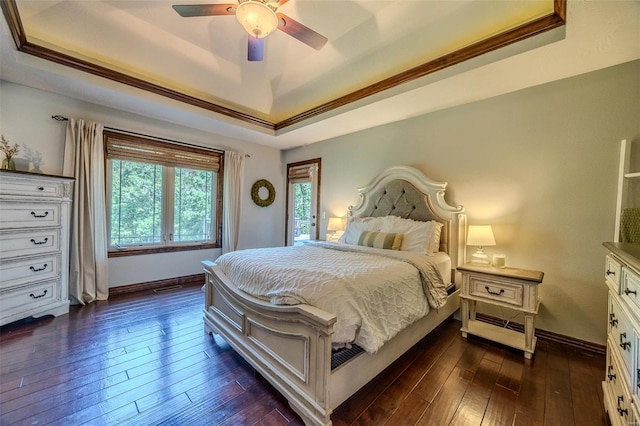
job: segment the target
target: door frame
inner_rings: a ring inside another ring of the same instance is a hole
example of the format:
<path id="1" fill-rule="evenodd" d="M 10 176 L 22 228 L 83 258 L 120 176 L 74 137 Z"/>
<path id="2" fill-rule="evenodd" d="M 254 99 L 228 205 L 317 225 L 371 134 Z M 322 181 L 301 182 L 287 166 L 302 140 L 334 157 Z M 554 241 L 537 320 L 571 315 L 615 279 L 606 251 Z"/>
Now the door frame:
<path id="1" fill-rule="evenodd" d="M 286 191 L 285 234 L 285 246 L 288 246 L 290 242 L 289 239 L 290 215 L 292 197 L 290 180 L 290 171 L 292 168 L 306 165 L 311 165 L 316 164 L 317 174 L 312 178 L 317 179 L 317 185 L 314 185 L 316 192 L 316 210 L 315 214 L 316 218 L 315 235 L 310 236 L 313 239 L 319 240 L 320 218 L 320 214 L 321 208 L 320 204 L 321 182 L 321 158 L 316 158 L 298 162 L 288 163 L 286 167 Z"/>

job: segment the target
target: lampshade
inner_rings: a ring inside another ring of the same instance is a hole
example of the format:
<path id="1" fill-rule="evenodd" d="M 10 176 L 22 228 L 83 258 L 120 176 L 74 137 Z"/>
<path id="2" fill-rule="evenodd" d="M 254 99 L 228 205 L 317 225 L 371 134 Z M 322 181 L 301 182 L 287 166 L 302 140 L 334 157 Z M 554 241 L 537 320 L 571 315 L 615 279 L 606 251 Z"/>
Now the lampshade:
<path id="1" fill-rule="evenodd" d="M 489 265 L 490 261 L 488 256 L 484 251 L 482 247 L 485 246 L 494 246 L 496 244 L 492 229 L 490 225 L 470 225 L 468 230 L 467 239 L 467 245 L 472 246 L 476 246 L 478 247 L 472 256 L 471 262 L 480 265 Z"/>
<path id="2" fill-rule="evenodd" d="M 493 233 L 491 225 L 470 225 L 468 230 L 467 241 L 467 245 L 472 246 L 492 246 L 496 245 L 495 239 Z"/>
<path id="3" fill-rule="evenodd" d="M 240 23 L 249 34 L 257 38 L 264 38 L 272 32 L 278 27 L 278 19 L 273 9 L 272 9 L 260 0 L 246 0 L 237 6 L 235 15 Z"/>
<path id="4" fill-rule="evenodd" d="M 338 217 L 330 217 L 329 220 L 327 228 L 328 231 L 343 231 L 344 229 L 343 219 Z"/>

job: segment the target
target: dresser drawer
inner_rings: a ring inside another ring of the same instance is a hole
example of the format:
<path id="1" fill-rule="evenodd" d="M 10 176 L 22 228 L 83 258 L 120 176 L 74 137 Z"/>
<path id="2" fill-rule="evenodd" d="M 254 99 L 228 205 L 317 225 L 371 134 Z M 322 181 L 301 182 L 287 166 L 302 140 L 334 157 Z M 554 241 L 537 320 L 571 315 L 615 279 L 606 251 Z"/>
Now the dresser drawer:
<path id="1" fill-rule="evenodd" d="M 17 312 L 26 312 L 24 316 L 30 316 L 29 311 L 34 310 L 40 307 L 56 302 L 58 298 L 58 294 L 59 280 L 55 279 L 49 281 L 43 282 L 9 291 L 3 292 L 0 298 L 0 315 L 4 318 L 8 317 Z"/>
<path id="2" fill-rule="evenodd" d="M 60 229 L 34 229 L 32 230 L 0 233 L 0 259 L 4 260 L 22 256 L 35 255 L 60 251 Z"/>
<path id="3" fill-rule="evenodd" d="M 51 227 L 60 226 L 60 215 L 61 205 L 52 203 L 11 203 L 3 201 L 0 204 L 0 229 L 32 228 L 33 227 Z"/>
<path id="4" fill-rule="evenodd" d="M 623 267 L 622 270 L 622 277 L 621 292 L 623 300 L 628 300 L 631 306 L 640 307 L 640 277 L 627 267 Z"/>
<path id="5" fill-rule="evenodd" d="M 612 350 L 616 351 L 623 362 L 625 370 L 625 376 L 631 378 L 634 348 L 636 341 L 632 324 L 630 319 L 627 314 L 620 306 L 616 298 L 609 293 L 609 312 L 608 333 L 610 342 L 612 346 Z"/>
<path id="6" fill-rule="evenodd" d="M 28 196 L 35 196 L 51 198 L 61 198 L 65 197 L 64 186 L 64 182 L 48 181 L 42 179 L 38 180 L 28 179 L 17 177 L 12 177 L 0 181 L 0 194 L 5 195 Z"/>
<path id="7" fill-rule="evenodd" d="M 60 265 L 61 259 L 59 254 L 50 254 L 12 261 L 0 262 L 0 290 L 32 282 L 48 279 L 57 278 L 60 273 Z"/>
<path id="8" fill-rule="evenodd" d="M 505 282 L 498 279 L 494 279 L 483 276 L 470 275 L 469 280 L 469 295 L 477 299 L 482 299 L 496 301 L 506 304 L 521 307 L 523 306 L 523 286 L 509 282 Z"/>
<path id="9" fill-rule="evenodd" d="M 607 359 L 607 367 L 605 379 L 603 386 L 605 409 L 608 411 L 612 426 L 627 426 L 633 422 L 635 418 L 633 407 L 632 398 L 629 391 L 629 385 L 626 379 L 624 370 L 620 365 L 620 363 L 615 355 L 615 349 L 611 347 L 611 342 L 608 342 Z"/>
<path id="10" fill-rule="evenodd" d="M 611 290 L 618 294 L 620 293 L 620 278 L 622 274 L 622 267 L 621 263 L 616 260 L 613 256 L 607 254 L 605 262 L 605 280 L 607 284 Z"/>

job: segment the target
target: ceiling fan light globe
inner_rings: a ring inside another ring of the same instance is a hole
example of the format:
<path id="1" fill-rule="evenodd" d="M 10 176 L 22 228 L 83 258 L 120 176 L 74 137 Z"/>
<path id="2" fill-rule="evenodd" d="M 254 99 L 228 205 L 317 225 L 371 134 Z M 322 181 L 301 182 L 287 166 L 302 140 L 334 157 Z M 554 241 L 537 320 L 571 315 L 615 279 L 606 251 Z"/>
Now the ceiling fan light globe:
<path id="1" fill-rule="evenodd" d="M 274 11 L 264 3 L 254 0 L 246 0 L 238 5 L 236 9 L 236 17 L 245 30 L 251 35 L 257 38 L 263 38 L 267 36 L 272 32 L 278 28 L 278 19 Z"/>

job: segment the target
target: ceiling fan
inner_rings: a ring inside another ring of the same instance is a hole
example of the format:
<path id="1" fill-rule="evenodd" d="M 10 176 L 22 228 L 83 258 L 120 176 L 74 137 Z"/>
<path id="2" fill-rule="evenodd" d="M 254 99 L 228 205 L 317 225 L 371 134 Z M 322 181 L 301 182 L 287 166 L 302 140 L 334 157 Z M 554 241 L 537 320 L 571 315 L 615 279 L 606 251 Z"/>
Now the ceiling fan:
<path id="1" fill-rule="evenodd" d="M 189 17 L 223 15 L 235 15 L 248 34 L 248 61 L 259 61 L 263 60 L 264 38 L 276 29 L 280 30 L 313 48 L 319 50 L 327 43 L 327 38 L 287 16 L 282 13 L 276 12 L 278 8 L 290 0 L 238 0 L 238 4 L 210 4 L 176 5 L 171 6 L 181 17 Z"/>

